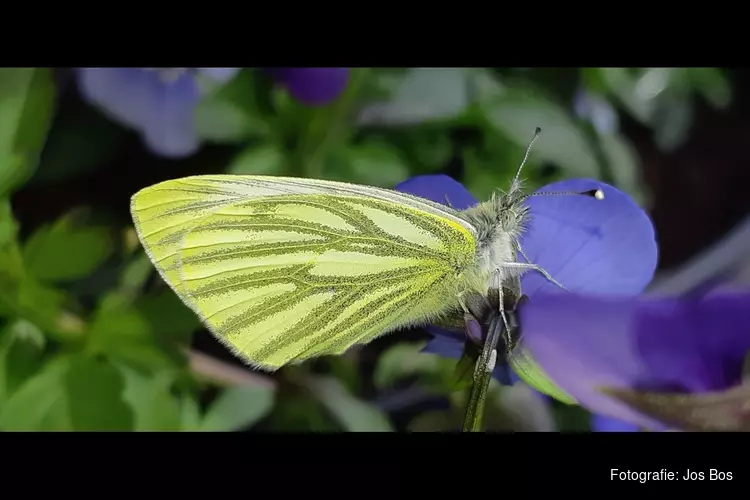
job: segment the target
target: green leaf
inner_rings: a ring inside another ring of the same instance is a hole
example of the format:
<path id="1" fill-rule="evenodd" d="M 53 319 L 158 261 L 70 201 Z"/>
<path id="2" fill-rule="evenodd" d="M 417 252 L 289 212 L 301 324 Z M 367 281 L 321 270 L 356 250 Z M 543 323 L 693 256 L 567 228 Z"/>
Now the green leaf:
<path id="1" fill-rule="evenodd" d="M 464 349 L 461 356 L 456 364 L 454 372 L 454 386 L 455 390 L 470 390 L 473 382 L 474 369 L 479 355 L 478 349 L 476 350 L 470 349 L 470 345 L 465 345 Z"/>
<path id="2" fill-rule="evenodd" d="M 266 420 L 263 429 L 273 432 L 336 432 L 342 430 L 328 410 L 312 395 L 306 392 L 289 391 L 279 392 L 276 404 Z"/>
<path id="3" fill-rule="evenodd" d="M 148 279 L 154 272 L 154 267 L 147 255 L 143 252 L 126 265 L 119 278 L 118 291 L 132 301 L 136 299 L 140 294 Z"/>
<path id="4" fill-rule="evenodd" d="M 41 367 L 41 357 L 45 344 L 45 339 L 42 332 L 33 324 L 21 318 L 6 326 L 0 334 L 0 409 L 10 395 L 29 377 Z"/>
<path id="5" fill-rule="evenodd" d="M 82 319 L 71 313 L 64 308 L 67 298 L 65 294 L 59 290 L 42 284 L 28 276 L 21 282 L 16 295 L 9 298 L 7 303 L 12 307 L 13 313 L 32 322 L 47 333 L 52 335 L 62 340 L 70 340 L 79 339 L 83 333 L 85 325 Z"/>
<path id="6" fill-rule="evenodd" d="M 389 432 L 393 429 L 388 419 L 382 412 L 372 405 L 351 395 L 338 380 L 332 377 L 315 377 L 307 380 L 306 384 L 313 394 L 342 425 L 349 432 Z"/>
<path id="7" fill-rule="evenodd" d="M 67 397 L 71 423 L 74 430 L 91 431 L 119 431 L 132 430 L 134 426 L 134 416 L 133 412 L 123 399 L 125 387 L 124 379 L 121 373 L 113 366 L 102 360 L 94 360 L 81 357 L 73 360 L 65 377 L 65 389 Z"/>
<path id="8" fill-rule="evenodd" d="M 651 95 L 639 90 L 637 85 L 639 80 L 638 76 L 632 68 L 603 68 L 599 69 L 602 80 L 609 93 L 615 96 L 631 115 L 645 125 L 649 125 L 655 110 L 656 104 Z"/>
<path id="9" fill-rule="evenodd" d="M 258 102 L 257 84 L 255 76 L 251 70 L 243 70 L 226 85 L 203 98 L 197 105 L 194 116 L 197 135 L 204 139 L 217 142 L 233 143 L 255 138 L 267 137 L 271 133 L 270 123 L 262 116 Z"/>
<path id="10" fill-rule="evenodd" d="M 580 75 L 584 86 L 587 91 L 593 94 L 605 94 L 608 90 L 608 86 L 602 73 L 601 68 L 588 67 L 586 68 L 580 68 Z"/>
<path id="11" fill-rule="evenodd" d="M 81 320 L 63 309 L 66 298 L 62 292 L 41 284 L 32 276 L 27 275 L 22 256 L 16 237 L 17 226 L 7 201 L 0 203 L 0 315 L 10 317 L 19 317 L 27 319 L 48 333 L 65 338 L 75 338 L 82 334 L 84 325 Z"/>
<path id="12" fill-rule="evenodd" d="M 564 432 L 590 432 L 591 428 L 591 414 L 585 409 L 576 405 L 559 405 L 552 408 L 556 428 Z"/>
<path id="13" fill-rule="evenodd" d="M 235 431 L 253 425 L 266 415 L 273 407 L 275 396 L 273 388 L 264 386 L 236 386 L 225 389 L 207 411 L 200 426 L 201 431 Z"/>
<path id="14" fill-rule="evenodd" d="M 51 68 L 0 68 L 0 198 L 24 183 L 34 173 L 52 118 L 55 93 Z"/>
<path id="15" fill-rule="evenodd" d="M 92 354 L 102 354 L 119 361 L 126 362 L 132 366 L 148 370 L 175 369 L 176 358 L 170 356 L 170 352 L 161 345 L 157 333 L 147 317 L 136 308 L 123 303 L 118 295 L 109 295 L 104 299 L 95 313 L 90 326 L 87 338 L 86 351 Z M 164 323 L 170 323 L 171 318 L 165 315 L 162 319 Z"/>
<path id="16" fill-rule="evenodd" d="M 422 353 L 421 351 L 426 343 L 420 342 L 418 343 L 399 343 L 387 350 L 381 355 L 373 376 L 373 381 L 376 386 L 381 389 L 391 386 L 399 380 L 412 375 L 434 373 L 441 369 L 440 357 L 430 353 Z"/>
<path id="17" fill-rule="evenodd" d="M 724 109 L 731 103 L 732 97 L 732 90 L 729 81 L 720 68 L 686 68 L 689 79 L 695 88 L 715 107 L 720 109 Z"/>
<path id="18" fill-rule="evenodd" d="M 522 348 L 517 348 L 510 358 L 510 364 L 515 373 L 526 383 L 533 388 L 566 404 L 577 404 L 576 400 L 565 392 L 554 383 L 526 350 Z"/>
<path id="19" fill-rule="evenodd" d="M 170 289 L 163 289 L 160 293 L 140 297 L 135 304 L 135 310 L 145 318 L 156 338 L 189 344 L 192 333 L 200 328 L 201 324 L 196 314 L 182 302 L 176 294 Z"/>
<path id="20" fill-rule="evenodd" d="M 227 169 L 227 173 L 233 174 L 256 175 L 281 175 L 285 169 L 284 156 L 274 144 L 269 144 L 255 145 L 247 148 L 240 153 L 230 164 Z"/>
<path id="21" fill-rule="evenodd" d="M 357 358 L 352 356 L 336 356 L 334 355 L 325 357 L 328 367 L 328 374 L 338 379 L 345 388 L 350 391 L 355 391 L 361 382 L 360 375 L 360 366 Z"/>
<path id="22" fill-rule="evenodd" d="M 8 199 L 0 200 L 0 304 L 2 304 L 3 314 L 7 314 L 14 306 L 16 295 L 21 282 L 25 278 L 25 273 L 22 256 L 17 240 L 18 226 L 14 218 Z"/>
<path id="23" fill-rule="evenodd" d="M 476 105 L 483 106 L 485 102 L 490 102 L 495 99 L 502 96 L 505 91 L 505 85 L 500 79 L 497 74 L 486 68 L 473 68 L 469 80 L 469 96 L 476 108 Z M 475 110 L 469 109 L 469 115 L 473 114 Z"/>
<path id="24" fill-rule="evenodd" d="M 51 362 L 39 373 L 25 382 L 8 400 L 0 413 L 0 429 L 12 431 L 25 430 L 32 431 L 51 430 L 116 431 L 133 430 L 133 415 L 131 410 L 122 399 L 124 385 L 122 376 L 113 366 L 104 362 L 81 357 L 67 357 L 57 359 Z"/>
<path id="25" fill-rule="evenodd" d="M 364 108 L 358 116 L 358 123 L 362 125 L 396 125 L 417 124 L 432 121 L 450 120 L 462 114 L 469 104 L 469 82 L 475 70 L 469 68 L 412 68 L 404 75 L 388 101 L 372 104 Z"/>
<path id="26" fill-rule="evenodd" d="M 328 164 L 325 172 L 326 178 L 383 187 L 392 187 L 409 177 L 409 169 L 397 150 L 392 146 L 384 142 L 376 141 L 370 141 L 359 145 L 352 146 L 344 150 Z"/>
<path id="27" fill-rule="evenodd" d="M 113 242 L 108 227 L 75 227 L 64 218 L 51 226 L 43 227 L 35 232 L 26 243 L 23 250 L 23 258 L 29 272 L 40 280 L 50 282 L 68 282 L 87 276 L 103 263 L 113 252 Z"/>
<path id="28" fill-rule="evenodd" d="M 693 121 L 693 113 L 694 115 L 692 96 L 686 93 L 664 93 L 658 100 L 655 112 L 652 118 L 652 126 L 654 130 L 654 139 L 658 147 L 664 151 L 673 151 L 687 140 Z"/>
<path id="29" fill-rule="evenodd" d="M 583 177 L 597 177 L 599 169 L 592 149 L 585 135 L 568 111 L 564 107 L 532 90 L 508 87 L 502 96 L 485 105 L 485 112 L 488 120 L 495 128 L 519 146 L 525 148 L 532 138 L 536 127 L 540 127 L 542 131 L 540 138 L 535 143 L 529 158 L 530 162 L 538 164 L 545 161 L 559 166 L 572 176 Z"/>
<path id="30" fill-rule="evenodd" d="M 201 417 L 200 410 L 196 401 L 192 396 L 184 395 L 181 399 L 180 412 L 181 428 L 185 431 L 196 431 L 200 430 L 200 425 Z"/>
<path id="31" fill-rule="evenodd" d="M 416 343 L 400 343 L 390 348 L 381 355 L 373 375 L 373 381 L 376 387 L 382 389 L 394 385 L 399 381 L 412 376 L 419 376 L 420 386 L 423 390 L 439 394 L 449 394 L 462 388 L 456 360 L 443 357 L 433 353 L 421 352 L 425 344 L 423 341 Z M 473 375 L 474 363 L 469 361 L 469 381 Z"/>
<path id="32" fill-rule="evenodd" d="M 55 431 L 72 430 L 73 426 L 68 408 L 65 384 L 65 376 L 69 368 L 70 363 L 69 359 L 58 359 L 47 364 L 41 372 L 24 383 L 9 399 L 0 411 L 0 429 L 7 431 Z"/>
<path id="33" fill-rule="evenodd" d="M 135 418 L 134 431 L 176 431 L 182 428 L 181 412 L 176 399 L 171 392 L 176 376 L 175 372 L 163 371 L 152 376 L 144 375 L 135 370 L 122 365 L 118 367 L 125 380 L 125 390 L 123 394 L 123 398 L 133 410 Z"/>

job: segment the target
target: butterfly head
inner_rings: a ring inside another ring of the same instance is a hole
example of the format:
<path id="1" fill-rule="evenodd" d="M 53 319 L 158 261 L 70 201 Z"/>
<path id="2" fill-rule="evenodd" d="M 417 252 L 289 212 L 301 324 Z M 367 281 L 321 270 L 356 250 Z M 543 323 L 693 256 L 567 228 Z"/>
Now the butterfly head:
<path id="1" fill-rule="evenodd" d="M 516 243 L 524 230 L 529 217 L 529 207 L 524 201 L 528 198 L 538 196 L 568 196 L 572 195 L 593 197 L 598 200 L 604 200 L 604 192 L 600 189 L 596 189 L 580 192 L 567 191 L 561 192 L 539 191 L 527 194 L 524 190 L 523 181 L 520 176 L 522 170 L 529 156 L 532 147 L 542 131 L 537 126 L 533 137 L 526 148 L 525 153 L 508 190 L 495 193 L 486 201 L 464 211 L 465 216 L 471 221 L 478 230 L 480 247 L 490 245 L 499 240 L 509 240 Z"/>

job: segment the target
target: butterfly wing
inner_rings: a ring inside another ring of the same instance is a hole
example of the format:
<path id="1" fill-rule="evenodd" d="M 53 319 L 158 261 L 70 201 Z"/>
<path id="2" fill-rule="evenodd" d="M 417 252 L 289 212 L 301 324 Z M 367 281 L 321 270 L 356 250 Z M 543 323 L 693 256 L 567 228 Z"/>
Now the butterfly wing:
<path id="1" fill-rule="evenodd" d="M 139 238 L 162 277 L 199 316 L 213 334 L 249 363 L 270 370 L 315 356 L 340 353 L 357 343 L 365 343 L 386 332 L 432 319 L 452 307 L 461 271 L 472 263 L 476 252 L 473 228 L 446 207 L 395 191 L 328 181 L 256 176 L 196 176 L 161 183 L 138 192 L 132 199 L 131 210 Z"/>

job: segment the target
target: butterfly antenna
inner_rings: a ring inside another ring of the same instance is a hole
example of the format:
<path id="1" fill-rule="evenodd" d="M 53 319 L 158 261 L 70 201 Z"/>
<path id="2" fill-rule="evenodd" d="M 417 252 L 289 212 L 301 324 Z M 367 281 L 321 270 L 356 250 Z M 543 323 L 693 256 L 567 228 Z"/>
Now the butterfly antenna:
<path id="1" fill-rule="evenodd" d="M 527 194 L 520 199 L 536 196 L 569 196 L 571 195 L 591 197 L 600 200 L 604 200 L 604 192 L 599 188 L 578 192 L 573 191 L 559 192 L 538 192 Z M 524 156 L 519 166 L 513 181 L 512 186 L 516 186 L 518 182 L 521 172 L 528 158 L 533 145 L 541 133 L 541 127 L 536 127 L 534 135 L 526 148 Z"/>
<path id="2" fill-rule="evenodd" d="M 517 184 L 521 171 L 527 160 L 531 149 L 534 143 L 539 136 L 541 132 L 541 128 L 536 127 L 534 135 L 527 147 L 523 158 L 518 168 L 515 176 L 513 181 L 513 185 Z"/>
<path id="3" fill-rule="evenodd" d="M 585 196 L 594 198 L 598 200 L 604 200 L 605 196 L 603 191 L 600 188 L 583 191 L 575 191 L 553 192 L 546 192 L 544 191 L 531 193 L 524 196 L 523 199 L 536 196 Z"/>

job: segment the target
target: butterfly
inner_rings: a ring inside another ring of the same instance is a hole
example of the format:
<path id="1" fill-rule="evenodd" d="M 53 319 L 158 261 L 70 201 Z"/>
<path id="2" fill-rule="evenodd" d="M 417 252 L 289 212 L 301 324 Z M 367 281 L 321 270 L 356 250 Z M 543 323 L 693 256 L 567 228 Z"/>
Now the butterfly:
<path id="1" fill-rule="evenodd" d="M 199 317 L 211 333 L 248 364 L 269 371 L 318 356 L 342 354 L 355 344 L 364 344 L 395 330 L 437 322 L 467 310 L 465 298 L 503 289 L 502 284 L 513 282 L 524 272 L 535 271 L 554 281 L 545 270 L 529 262 L 519 262 L 520 237 L 529 217 L 519 176 L 531 145 L 509 189 L 464 211 L 394 190 L 324 180 L 252 175 L 200 175 L 165 181 L 138 191 L 131 199 L 131 213 L 139 239 L 162 278 Z M 599 190 L 585 193 L 556 193 L 601 196 Z"/>

